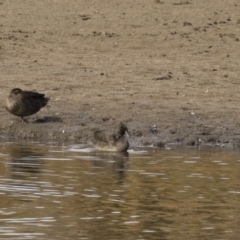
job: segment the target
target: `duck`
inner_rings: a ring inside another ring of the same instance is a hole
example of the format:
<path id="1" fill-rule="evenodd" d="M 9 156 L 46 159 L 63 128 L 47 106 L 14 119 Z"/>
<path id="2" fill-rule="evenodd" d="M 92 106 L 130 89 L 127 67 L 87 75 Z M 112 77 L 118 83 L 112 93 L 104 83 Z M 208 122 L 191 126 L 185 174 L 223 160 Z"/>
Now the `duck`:
<path id="1" fill-rule="evenodd" d="M 93 144 L 97 149 L 101 151 L 120 152 L 125 152 L 127 151 L 129 147 L 129 143 L 125 135 L 126 133 L 128 136 L 128 129 L 126 125 L 122 122 L 120 122 L 117 126 L 115 132 L 111 133 L 113 134 L 108 134 L 104 131 L 97 130 L 95 131 L 91 140 Z"/>
<path id="2" fill-rule="evenodd" d="M 48 104 L 49 98 L 45 97 L 45 94 L 40 93 L 33 91 L 24 91 L 19 88 L 16 88 L 12 89 L 7 99 L 6 100 L 6 107 L 5 105 L 6 110 L 12 114 L 21 118 L 22 122 L 27 123 L 27 122 L 24 118 L 25 116 L 29 116 L 34 114 L 36 113 L 42 108 Z"/>

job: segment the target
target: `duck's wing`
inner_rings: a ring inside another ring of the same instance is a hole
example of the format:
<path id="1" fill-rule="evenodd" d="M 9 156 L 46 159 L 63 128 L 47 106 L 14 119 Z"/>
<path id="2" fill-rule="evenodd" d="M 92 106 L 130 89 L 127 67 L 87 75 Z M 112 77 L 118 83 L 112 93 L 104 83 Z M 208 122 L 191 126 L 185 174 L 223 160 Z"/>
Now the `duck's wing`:
<path id="1" fill-rule="evenodd" d="M 22 98 L 25 99 L 44 99 L 45 94 L 37 93 L 39 92 L 27 91 L 23 91 L 22 94 Z"/>
<path id="2" fill-rule="evenodd" d="M 114 135 L 107 135 L 105 131 L 98 131 L 94 132 L 94 134 L 93 141 L 96 142 L 101 142 L 109 144 L 109 143 L 111 144 L 115 142 L 115 138 Z"/>
<path id="3" fill-rule="evenodd" d="M 46 106 L 47 102 L 48 104 L 49 98 L 43 97 L 46 95 L 41 93 L 30 91 L 23 91 L 21 96 L 22 100 L 23 103 L 32 105 L 37 111 L 41 108 L 45 106 Z"/>

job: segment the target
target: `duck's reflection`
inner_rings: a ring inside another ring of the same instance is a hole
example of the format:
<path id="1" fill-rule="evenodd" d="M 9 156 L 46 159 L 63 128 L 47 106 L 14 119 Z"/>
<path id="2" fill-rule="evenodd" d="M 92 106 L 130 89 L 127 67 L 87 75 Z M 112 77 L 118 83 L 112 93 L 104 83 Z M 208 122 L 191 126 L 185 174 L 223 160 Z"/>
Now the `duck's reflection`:
<path id="1" fill-rule="evenodd" d="M 36 175 L 41 173 L 43 166 L 43 162 L 40 158 L 45 155 L 44 154 L 44 150 L 40 148 L 32 146 L 20 145 L 22 144 L 16 145 L 9 146 L 9 150 L 8 150 L 10 158 L 8 163 L 10 172 L 12 178 L 20 179 L 24 179 L 30 177 L 36 177 Z"/>
<path id="2" fill-rule="evenodd" d="M 103 168 L 107 171 L 113 171 L 117 176 L 120 181 L 126 177 L 126 171 L 128 167 L 129 161 L 129 156 L 128 152 L 95 152 L 94 154 L 97 158 L 99 160 L 93 160 L 93 163 L 95 167 Z"/>

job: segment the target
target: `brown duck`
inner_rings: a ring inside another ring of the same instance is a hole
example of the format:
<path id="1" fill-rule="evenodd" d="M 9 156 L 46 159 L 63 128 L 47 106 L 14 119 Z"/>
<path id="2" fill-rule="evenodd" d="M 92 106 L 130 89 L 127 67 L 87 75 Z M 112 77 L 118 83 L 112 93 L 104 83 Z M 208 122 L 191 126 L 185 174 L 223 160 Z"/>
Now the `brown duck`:
<path id="1" fill-rule="evenodd" d="M 126 125 L 121 122 L 120 122 L 117 127 L 116 131 L 112 134 L 108 135 L 105 131 L 95 131 L 93 136 L 91 140 L 92 140 L 92 142 L 97 149 L 103 151 L 107 151 L 124 152 L 128 150 L 129 146 L 128 140 L 126 139 L 125 134 L 126 133 L 128 132 L 128 127 L 127 129 Z"/>
<path id="2" fill-rule="evenodd" d="M 23 122 L 26 122 L 24 118 L 23 117 L 35 114 L 36 113 L 49 102 L 49 98 L 43 97 L 46 95 L 37 92 L 31 91 L 22 91 L 22 90 L 18 88 L 14 88 L 10 93 L 7 99 L 6 100 L 6 109 L 12 114 L 18 116 L 22 119 Z"/>

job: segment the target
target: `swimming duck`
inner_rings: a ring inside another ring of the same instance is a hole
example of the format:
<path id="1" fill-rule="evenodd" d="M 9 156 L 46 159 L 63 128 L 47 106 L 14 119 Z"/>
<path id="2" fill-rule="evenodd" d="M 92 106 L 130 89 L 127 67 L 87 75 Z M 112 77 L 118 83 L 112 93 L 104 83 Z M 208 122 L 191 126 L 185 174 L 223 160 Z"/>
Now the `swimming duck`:
<path id="1" fill-rule="evenodd" d="M 26 123 L 26 121 L 23 117 L 35 114 L 36 113 L 49 102 L 49 98 L 43 97 L 46 95 L 37 92 L 31 91 L 22 91 L 22 90 L 18 88 L 14 88 L 10 93 L 7 99 L 6 100 L 6 109 L 12 114 L 18 116 L 22 119 L 22 121 Z"/>
<path id="2" fill-rule="evenodd" d="M 129 132 L 126 126 L 126 125 L 121 122 L 120 122 L 117 127 L 115 132 L 114 133 L 109 135 L 104 131 L 95 131 L 93 136 L 91 140 L 94 145 L 98 150 L 105 151 L 125 152 L 129 148 L 129 144 L 127 138 L 126 140 L 125 133 Z"/>

